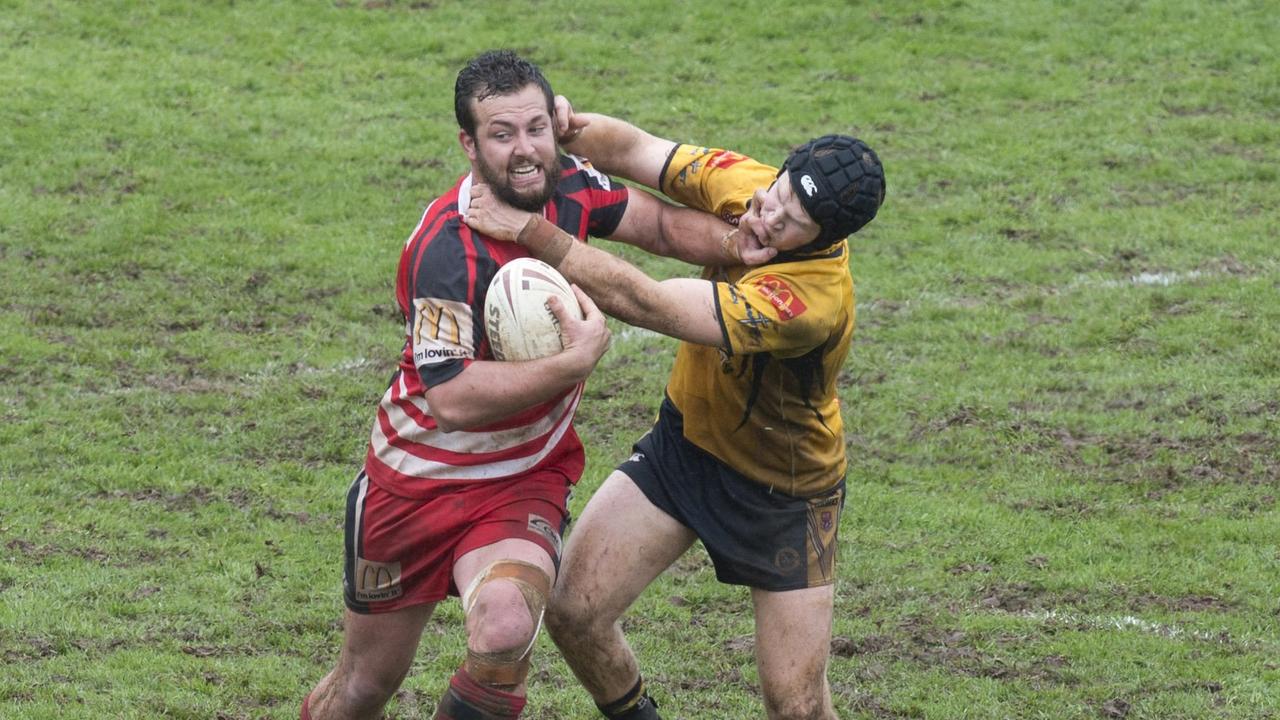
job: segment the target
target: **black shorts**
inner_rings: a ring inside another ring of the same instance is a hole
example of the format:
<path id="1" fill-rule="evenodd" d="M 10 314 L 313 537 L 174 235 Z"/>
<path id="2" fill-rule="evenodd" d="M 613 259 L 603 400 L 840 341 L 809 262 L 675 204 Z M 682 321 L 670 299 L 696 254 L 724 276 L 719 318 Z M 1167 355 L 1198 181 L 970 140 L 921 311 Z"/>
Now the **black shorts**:
<path id="1" fill-rule="evenodd" d="M 632 457 L 617 468 L 630 477 L 654 505 L 696 533 L 712 559 L 718 580 L 726 584 L 743 585 L 771 591 L 784 591 L 832 584 L 835 576 L 838 527 L 844 501 L 845 479 L 831 489 L 813 497 L 801 498 L 785 494 L 748 479 L 684 438 L 680 412 L 666 398 L 654 428 L 634 445 Z"/>

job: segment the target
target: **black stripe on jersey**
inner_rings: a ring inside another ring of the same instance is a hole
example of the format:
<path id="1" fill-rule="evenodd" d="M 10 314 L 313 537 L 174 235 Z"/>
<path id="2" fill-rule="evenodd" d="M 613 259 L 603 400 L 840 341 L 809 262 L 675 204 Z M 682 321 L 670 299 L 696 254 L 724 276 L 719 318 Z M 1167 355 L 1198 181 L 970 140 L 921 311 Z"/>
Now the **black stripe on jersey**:
<path id="1" fill-rule="evenodd" d="M 771 264 L 804 260 L 825 259 L 839 257 L 845 255 L 845 244 L 837 242 L 833 245 L 818 251 L 807 251 L 802 247 L 788 252 L 780 253 L 766 264 Z"/>
<path id="2" fill-rule="evenodd" d="M 489 358 L 489 345 L 485 325 L 484 308 L 489 284 L 496 275 L 499 268 L 498 262 L 492 255 L 488 244 L 478 238 L 478 234 L 472 234 L 471 239 L 475 249 L 475 256 L 473 268 L 473 295 L 475 299 L 472 328 L 472 336 L 475 349 L 475 358 Z"/>
<path id="3" fill-rule="evenodd" d="M 412 323 L 414 308 L 413 304 L 417 269 L 421 267 L 423 255 L 437 234 L 441 225 L 452 213 L 456 213 L 457 201 L 450 203 L 441 203 L 438 208 L 434 202 L 428 209 L 406 248 L 403 255 L 399 272 L 402 276 L 398 279 L 397 296 L 402 292 L 406 295 L 400 299 L 404 304 L 403 309 L 407 322 Z"/>
<path id="4" fill-rule="evenodd" d="M 428 212 L 422 220 L 416 233 L 410 242 L 413 252 L 412 263 L 407 269 L 410 274 L 406 287 L 412 289 L 414 278 L 412 274 L 415 268 L 420 266 L 421 254 L 438 234 L 441 224 L 451 215 L 456 217 L 457 209 L 457 204 L 456 200 L 450 203 L 439 203 L 438 200 L 429 207 Z"/>
<path id="5" fill-rule="evenodd" d="M 667 189 L 664 184 L 667 171 L 680 145 L 679 143 L 674 143 L 661 169 L 658 180 L 659 185 L 657 189 L 665 194 L 669 194 Z"/>
<path id="6" fill-rule="evenodd" d="M 771 363 L 777 362 L 796 379 L 804 407 L 810 410 L 827 431 L 831 432 L 817 407 L 813 404 L 812 397 L 821 393 L 814 390 L 824 384 L 823 359 L 833 348 L 837 336 L 833 335 L 823 344 L 796 358 L 778 359 L 769 353 L 757 353 L 746 356 L 738 373 L 749 370 L 751 374 L 749 390 L 742 416 L 739 423 L 733 430 L 741 429 L 748 421 L 759 396 L 766 373 Z"/>
<path id="7" fill-rule="evenodd" d="M 607 237 L 614 233 L 625 212 L 629 195 L 627 187 L 609 177 L 609 190 L 593 178 L 591 173 L 578 168 L 573 158 L 561 155 L 562 171 L 552 203 L 556 209 L 556 224 L 562 229 L 578 238 L 584 238 L 588 235 Z M 593 192 L 607 196 L 602 204 L 593 205 L 585 195 Z M 588 226 L 582 227 L 584 215 Z M 584 212 L 588 206 L 590 211 Z"/>
<path id="8" fill-rule="evenodd" d="M 463 222 L 461 217 L 455 215 L 444 222 L 437 231 L 424 241 L 411 276 L 409 288 L 411 298 L 428 297 L 466 302 L 470 294 L 471 274 L 462 233 Z"/>

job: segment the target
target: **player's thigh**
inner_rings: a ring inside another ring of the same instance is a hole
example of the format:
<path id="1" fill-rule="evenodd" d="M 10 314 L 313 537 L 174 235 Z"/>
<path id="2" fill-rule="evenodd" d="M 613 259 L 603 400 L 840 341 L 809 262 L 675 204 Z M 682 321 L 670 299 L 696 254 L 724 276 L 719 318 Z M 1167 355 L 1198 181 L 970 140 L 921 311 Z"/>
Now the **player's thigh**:
<path id="1" fill-rule="evenodd" d="M 755 612 L 757 664 L 764 694 L 776 698 L 825 694 L 825 682 L 830 646 L 834 600 L 834 583 L 811 588 L 776 592 L 753 589 L 752 594 Z"/>
<path id="2" fill-rule="evenodd" d="M 346 609 L 344 619 L 344 639 L 339 666 L 340 670 L 355 680 L 375 685 L 398 684 L 412 664 L 425 624 L 435 608 L 435 602 L 403 608 L 387 613 L 363 614 Z"/>
<path id="3" fill-rule="evenodd" d="M 592 613 L 607 618 L 618 617 L 652 581 L 686 551 L 696 538 L 692 531 L 655 506 L 625 473 L 615 470 L 590 499 L 571 530 L 565 549 L 560 579 L 553 594 L 553 607 Z"/>

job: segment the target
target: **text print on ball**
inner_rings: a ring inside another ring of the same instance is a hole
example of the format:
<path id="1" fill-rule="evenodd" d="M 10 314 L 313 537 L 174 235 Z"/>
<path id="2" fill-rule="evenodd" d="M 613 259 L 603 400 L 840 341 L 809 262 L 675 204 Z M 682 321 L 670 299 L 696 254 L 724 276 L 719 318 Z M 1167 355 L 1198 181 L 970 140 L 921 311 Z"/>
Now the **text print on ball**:
<path id="1" fill-rule="evenodd" d="M 560 352 L 563 348 L 559 322 L 549 308 L 546 300 L 553 295 L 559 297 L 563 305 L 578 318 L 582 318 L 582 312 L 570 285 L 560 273 L 548 264 L 533 258 L 518 258 L 500 267 L 487 289 L 485 303 L 486 332 L 494 358 L 503 361 L 520 361 L 541 358 Z"/>

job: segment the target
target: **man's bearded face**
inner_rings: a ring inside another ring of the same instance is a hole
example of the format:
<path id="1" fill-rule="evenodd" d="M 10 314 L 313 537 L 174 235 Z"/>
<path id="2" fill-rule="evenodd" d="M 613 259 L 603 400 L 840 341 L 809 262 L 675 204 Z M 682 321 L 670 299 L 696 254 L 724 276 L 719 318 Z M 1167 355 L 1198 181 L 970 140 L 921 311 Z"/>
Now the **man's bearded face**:
<path id="1" fill-rule="evenodd" d="M 502 201 L 516 208 L 529 212 L 540 212 L 553 195 L 560 173 L 552 119 L 548 111 L 544 95 L 536 86 L 530 85 L 516 93 L 490 97 L 476 103 L 475 165 L 482 179 Z"/>

